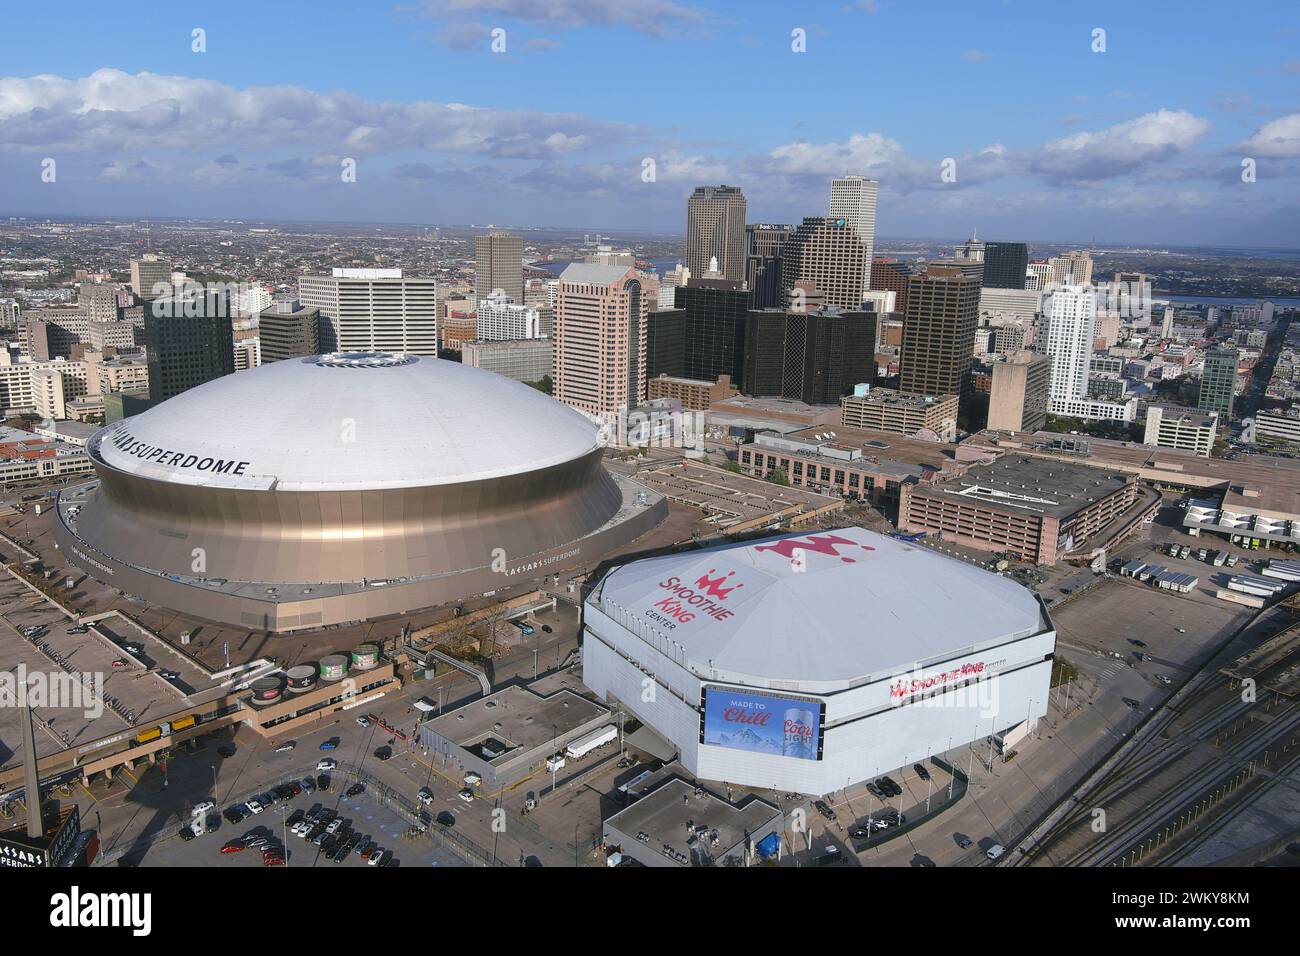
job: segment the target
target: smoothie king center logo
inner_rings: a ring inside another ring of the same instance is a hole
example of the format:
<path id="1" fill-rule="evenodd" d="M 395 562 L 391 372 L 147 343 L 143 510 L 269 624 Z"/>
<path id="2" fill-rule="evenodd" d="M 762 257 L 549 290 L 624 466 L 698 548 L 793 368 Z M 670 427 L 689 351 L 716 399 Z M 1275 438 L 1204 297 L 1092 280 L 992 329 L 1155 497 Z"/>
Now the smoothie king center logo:
<path id="1" fill-rule="evenodd" d="M 861 544 L 848 538 L 833 535 L 811 535 L 806 539 L 790 538 L 782 539 L 772 544 L 755 546 L 754 552 L 773 552 L 787 559 L 796 569 L 800 569 L 806 561 L 806 554 L 812 553 L 839 558 L 842 563 L 849 564 L 855 563 L 860 559 L 840 553 L 840 549 L 860 549 L 867 552 L 876 551 L 874 547 Z"/>
<path id="2" fill-rule="evenodd" d="M 696 579 L 693 585 L 673 575 L 658 585 L 670 593 L 653 604 L 653 609 L 674 622 L 687 623 L 694 620 L 697 615 L 702 614 L 720 621 L 734 616 L 734 612 L 725 605 L 726 600 L 734 592 L 745 587 L 742 582 L 731 582 L 736 571 L 721 572 L 711 567 L 707 572 Z"/>

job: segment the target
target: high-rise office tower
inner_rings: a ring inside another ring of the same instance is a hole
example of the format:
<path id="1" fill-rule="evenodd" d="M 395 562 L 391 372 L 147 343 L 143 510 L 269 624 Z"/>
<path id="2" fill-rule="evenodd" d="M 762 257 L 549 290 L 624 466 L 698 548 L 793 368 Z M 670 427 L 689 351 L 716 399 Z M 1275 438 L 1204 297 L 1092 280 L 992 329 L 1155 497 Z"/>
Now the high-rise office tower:
<path id="1" fill-rule="evenodd" d="M 437 316 L 437 284 L 434 278 L 404 277 L 401 269 L 334 268 L 330 276 L 304 275 L 299 278 L 299 297 L 303 306 L 320 309 L 320 344 L 322 351 L 386 351 L 431 356 L 437 356 L 438 329 Z"/>
<path id="2" fill-rule="evenodd" d="M 1045 292 L 1051 281 L 1052 266 L 1049 260 L 1034 260 L 1027 265 L 1024 289 L 1029 291 Z"/>
<path id="3" fill-rule="evenodd" d="M 479 341 L 487 341 L 538 338 L 542 336 L 540 311 L 511 301 L 502 293 L 479 300 L 476 318 L 476 333 Z"/>
<path id="4" fill-rule="evenodd" d="M 647 351 L 646 368 L 647 380 L 665 374 L 674 377 L 685 377 L 685 310 L 673 308 L 650 312 L 647 317 Z"/>
<path id="5" fill-rule="evenodd" d="M 870 291 L 893 291 L 896 295 L 895 311 L 902 313 L 906 312 L 908 282 L 911 275 L 911 269 L 907 264 L 895 259 L 887 258 L 872 259 L 871 270 Z"/>
<path id="6" fill-rule="evenodd" d="M 156 404 L 197 386 L 235 371 L 231 304 L 226 293 L 193 286 L 150 300 L 145 309 L 145 341 L 147 349 L 150 401 Z"/>
<path id="7" fill-rule="evenodd" d="M 863 283 L 863 291 L 870 289 L 870 273 L 873 256 L 878 190 L 878 182 L 854 175 L 832 179 L 829 210 L 830 218 L 845 218 L 862 241 L 866 258 Z"/>
<path id="8" fill-rule="evenodd" d="M 715 382 L 720 375 L 728 375 L 735 386 L 743 391 L 745 327 L 750 307 L 750 294 L 743 283 L 689 284 L 677 289 L 677 308 L 683 312 L 684 355 L 681 376 L 698 381 Z"/>
<path id="9" fill-rule="evenodd" d="M 693 276 L 702 276 L 708 271 L 711 258 L 716 257 L 720 273 L 726 278 L 736 281 L 744 281 L 746 269 L 746 238 L 745 234 L 747 202 L 739 186 L 698 186 L 688 200 L 685 264 Z"/>
<path id="10" fill-rule="evenodd" d="M 691 277 L 691 271 L 678 261 L 673 269 L 669 270 L 661 277 L 658 299 L 658 308 L 662 310 L 675 308 L 675 290 L 687 284 Z"/>
<path id="11" fill-rule="evenodd" d="M 560 276 L 555 319 L 555 398 L 591 415 L 635 407 L 646 399 L 646 357 L 648 316 L 653 302 L 634 267 L 573 262 Z"/>
<path id="12" fill-rule="evenodd" d="M 781 277 L 781 259 L 783 246 L 796 229 L 793 225 L 773 224 L 755 224 L 746 226 L 748 252 L 745 278 L 751 297 L 751 308 L 758 309 L 776 307 L 782 304 Z"/>
<path id="13" fill-rule="evenodd" d="M 747 316 L 745 345 L 745 393 L 759 397 L 782 397 L 815 405 L 835 404 L 857 384 L 874 382 L 876 365 L 874 352 L 878 316 L 872 312 L 841 310 L 833 307 L 811 311 L 794 312 L 781 309 L 751 310 Z"/>
<path id="14" fill-rule="evenodd" d="M 826 304 L 847 310 L 860 310 L 870 263 L 862 240 L 846 218 L 806 217 L 783 246 L 781 264 L 783 293 L 788 293 L 800 281 L 813 283 Z"/>
<path id="15" fill-rule="evenodd" d="M 321 354 L 319 333 L 320 319 L 319 309 L 304 307 L 296 298 L 276 298 L 270 307 L 259 314 L 259 334 L 262 363 L 266 363 Z"/>
<path id="16" fill-rule="evenodd" d="M 1075 284 L 1056 287 L 1043 297 L 1043 323 L 1046 328 L 1046 353 L 1052 357 L 1050 398 L 1056 400 L 1082 399 L 1088 397 L 1088 382 L 1096 320 L 1096 293 L 1091 286 Z"/>
<path id="17" fill-rule="evenodd" d="M 955 248 L 954 258 L 960 261 L 971 262 L 984 262 L 986 243 L 978 239 L 977 230 L 973 230 L 971 236 L 965 243 Z"/>
<path id="18" fill-rule="evenodd" d="M 117 289 L 114 285 L 93 283 L 86 281 L 81 284 L 78 294 L 78 304 L 91 322 L 109 322 L 116 321 L 118 317 Z"/>
<path id="19" fill-rule="evenodd" d="M 985 288 L 1009 289 L 1024 290 L 1026 281 L 1028 262 L 1028 247 L 1026 243 L 1014 242 L 992 241 L 985 243 L 983 284 Z"/>
<path id="20" fill-rule="evenodd" d="M 498 289 L 516 303 L 524 303 L 522 269 L 523 245 L 521 237 L 502 231 L 494 231 L 475 237 L 475 302 L 491 297 Z"/>
<path id="21" fill-rule="evenodd" d="M 1204 412 L 1218 412 L 1220 422 L 1227 422 L 1232 416 L 1237 376 L 1238 354 L 1233 348 L 1216 348 L 1205 353 L 1197 407 Z"/>
<path id="22" fill-rule="evenodd" d="M 1050 270 L 1049 283 L 1060 285 L 1090 285 L 1092 280 L 1093 261 L 1088 251 L 1074 251 L 1049 259 Z"/>
<path id="23" fill-rule="evenodd" d="M 172 265 L 170 261 L 161 259 L 156 254 L 146 254 L 141 259 L 130 261 L 132 291 L 138 298 L 149 299 L 161 294 L 170 294 L 170 287 L 172 283 Z M 159 286 L 169 287 L 164 289 Z"/>
<path id="24" fill-rule="evenodd" d="M 964 401 L 972 392 L 971 369 L 974 359 L 975 332 L 978 325 L 980 281 L 977 277 L 965 275 L 956 267 L 932 265 L 923 273 L 909 278 L 903 328 L 903 341 L 900 353 L 900 391 L 937 396 L 956 395 Z"/>
<path id="25" fill-rule="evenodd" d="M 991 430 L 1018 431 L 1037 431 L 1045 425 L 1050 394 L 1052 360 L 1050 356 L 1022 350 L 1009 353 L 992 364 L 990 397 L 987 428 Z"/>

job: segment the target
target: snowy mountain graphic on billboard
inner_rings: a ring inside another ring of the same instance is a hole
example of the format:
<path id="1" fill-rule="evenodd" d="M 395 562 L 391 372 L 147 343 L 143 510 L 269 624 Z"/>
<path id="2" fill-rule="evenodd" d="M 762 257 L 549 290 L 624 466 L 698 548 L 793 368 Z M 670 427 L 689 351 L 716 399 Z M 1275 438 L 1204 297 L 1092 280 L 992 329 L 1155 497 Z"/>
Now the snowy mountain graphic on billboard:
<path id="1" fill-rule="evenodd" d="M 746 727 L 736 732 L 730 733 L 719 730 L 715 732 L 715 737 L 711 740 L 707 733 L 705 743 L 729 748 L 749 751 L 770 753 L 778 755 L 782 753 L 782 741 L 759 735 Z"/>

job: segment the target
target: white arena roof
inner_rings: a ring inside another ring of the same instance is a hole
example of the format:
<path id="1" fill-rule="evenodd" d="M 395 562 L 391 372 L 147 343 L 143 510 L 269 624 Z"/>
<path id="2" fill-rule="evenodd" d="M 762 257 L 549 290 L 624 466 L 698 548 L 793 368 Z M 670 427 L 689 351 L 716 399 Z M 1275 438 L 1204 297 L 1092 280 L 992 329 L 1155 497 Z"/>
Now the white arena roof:
<path id="1" fill-rule="evenodd" d="M 745 544 L 647 559 L 617 568 L 606 577 L 599 594 L 599 608 L 613 620 L 662 649 L 665 639 L 678 646 L 690 670 L 702 678 L 748 683 L 793 682 L 810 691 L 813 685 L 841 686 L 879 678 L 1042 632 L 1049 627 L 1035 595 L 1013 581 L 915 545 L 857 527 L 788 535 Z"/>
<path id="2" fill-rule="evenodd" d="M 573 460 L 597 448 L 597 429 L 588 419 L 531 387 L 487 371 L 436 358 L 376 353 L 342 353 L 273 363 L 208 382 L 99 432 L 99 454 L 114 468 L 146 478 L 211 487 L 305 491 L 413 487 L 476 481 L 527 472 Z"/>

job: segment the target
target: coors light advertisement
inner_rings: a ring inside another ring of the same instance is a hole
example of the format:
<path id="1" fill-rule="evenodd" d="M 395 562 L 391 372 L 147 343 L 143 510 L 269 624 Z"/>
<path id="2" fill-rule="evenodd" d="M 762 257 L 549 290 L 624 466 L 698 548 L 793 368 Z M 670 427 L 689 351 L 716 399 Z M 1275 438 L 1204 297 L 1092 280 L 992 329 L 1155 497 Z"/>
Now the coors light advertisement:
<path id="1" fill-rule="evenodd" d="M 701 742 L 705 744 L 799 759 L 817 760 L 820 738 L 820 705 L 807 701 L 775 697 L 711 686 L 706 689 L 703 733 Z"/>

